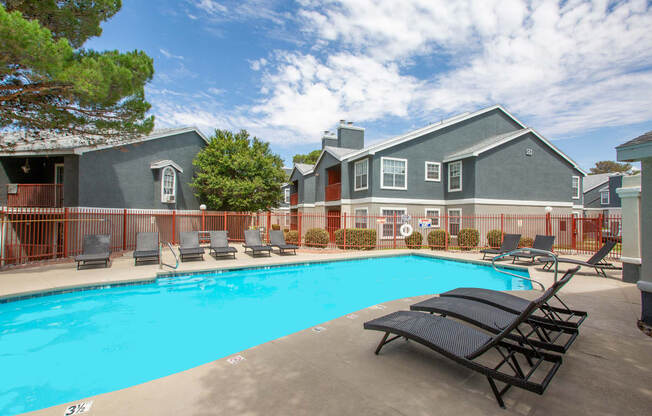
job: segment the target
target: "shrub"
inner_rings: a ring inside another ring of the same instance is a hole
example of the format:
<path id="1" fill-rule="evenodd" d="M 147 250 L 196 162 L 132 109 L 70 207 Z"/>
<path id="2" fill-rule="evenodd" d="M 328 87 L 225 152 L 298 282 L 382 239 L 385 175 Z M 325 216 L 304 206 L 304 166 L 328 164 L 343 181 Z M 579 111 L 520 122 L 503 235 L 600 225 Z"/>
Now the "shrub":
<path id="1" fill-rule="evenodd" d="M 284 237 L 287 244 L 298 244 L 298 231 L 294 230 L 285 230 L 284 233 Z"/>
<path id="2" fill-rule="evenodd" d="M 341 229 L 335 231 L 335 241 L 338 248 L 344 248 L 344 236 L 346 232 L 346 249 L 353 249 L 370 250 L 376 247 L 377 233 L 375 229 L 350 228 L 345 230 Z"/>
<path id="3" fill-rule="evenodd" d="M 501 244 L 502 240 L 502 234 L 500 230 L 495 229 L 489 231 L 486 236 L 488 245 L 493 248 L 499 248 Z"/>
<path id="4" fill-rule="evenodd" d="M 534 242 L 534 241 L 532 238 L 528 237 L 521 237 L 519 241 L 518 248 L 528 247 L 532 247 Z"/>
<path id="5" fill-rule="evenodd" d="M 409 236 L 405 237 L 405 242 L 407 247 L 411 249 L 420 248 L 422 244 L 423 240 L 423 237 L 421 233 L 417 231 L 413 231 Z"/>
<path id="6" fill-rule="evenodd" d="M 458 231 L 458 245 L 463 249 L 470 249 L 478 246 L 479 242 L 479 230 L 472 228 L 465 228 Z"/>
<path id="7" fill-rule="evenodd" d="M 312 228 L 307 230 L 304 236 L 305 244 L 309 247 L 326 247 L 329 242 L 329 236 L 326 230 L 318 228 Z"/>
<path id="8" fill-rule="evenodd" d="M 428 246 L 432 248 L 444 248 L 446 244 L 446 238 L 450 245 L 451 239 L 449 233 L 445 230 L 437 229 L 430 232 L 427 237 Z"/>
<path id="9" fill-rule="evenodd" d="M 279 224 L 272 224 L 271 229 L 274 230 L 279 230 L 281 229 Z"/>

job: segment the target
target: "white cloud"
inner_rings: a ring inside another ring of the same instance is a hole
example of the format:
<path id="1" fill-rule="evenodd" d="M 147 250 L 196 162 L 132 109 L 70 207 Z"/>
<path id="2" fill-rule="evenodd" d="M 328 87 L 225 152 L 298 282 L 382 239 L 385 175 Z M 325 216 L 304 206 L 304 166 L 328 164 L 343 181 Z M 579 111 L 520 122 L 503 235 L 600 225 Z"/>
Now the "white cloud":
<path id="1" fill-rule="evenodd" d="M 175 55 L 166 50 L 166 49 L 161 48 L 159 49 L 162 55 L 163 54 L 166 58 L 171 59 L 185 60 L 184 56 L 179 55 Z"/>
<path id="2" fill-rule="evenodd" d="M 258 71 L 264 67 L 269 62 L 264 58 L 259 58 L 261 59 L 254 60 L 250 62 L 250 66 L 253 71 Z"/>

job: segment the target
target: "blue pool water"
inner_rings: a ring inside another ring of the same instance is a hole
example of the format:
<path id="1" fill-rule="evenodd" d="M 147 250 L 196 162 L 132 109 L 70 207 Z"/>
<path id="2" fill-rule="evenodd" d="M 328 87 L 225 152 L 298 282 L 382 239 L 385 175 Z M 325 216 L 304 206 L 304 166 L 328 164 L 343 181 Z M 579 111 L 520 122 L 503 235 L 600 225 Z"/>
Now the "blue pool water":
<path id="1" fill-rule="evenodd" d="M 499 273 L 486 266 L 407 255 L 402 256 L 277 267 L 159 279 L 156 283 L 53 295 L 0 304 L 0 413 L 6 415 L 21 413 L 127 387 L 197 366 L 254 346 L 310 327 L 372 305 L 400 298 L 438 293 L 462 286 L 482 287 L 499 290 L 531 289 L 529 282 Z"/>

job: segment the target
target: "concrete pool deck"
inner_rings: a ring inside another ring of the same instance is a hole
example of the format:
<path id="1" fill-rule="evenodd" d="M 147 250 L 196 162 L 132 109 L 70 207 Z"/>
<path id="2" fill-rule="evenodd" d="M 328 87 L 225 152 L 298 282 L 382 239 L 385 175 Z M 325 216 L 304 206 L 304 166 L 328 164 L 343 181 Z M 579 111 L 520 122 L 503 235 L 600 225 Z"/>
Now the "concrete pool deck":
<path id="1" fill-rule="evenodd" d="M 430 296 L 426 294 L 385 303 L 382 309 L 372 307 L 320 324 L 326 330 L 314 331 L 310 328 L 189 370 L 125 389 L 79 400 L 94 400 L 93 406 L 88 415 L 267 415 L 272 414 L 305 415 L 388 414 L 418 415 L 441 414 L 495 415 L 648 414 L 652 408 L 652 340 L 636 329 L 636 320 L 640 314 L 640 294 L 634 285 L 621 282 L 618 271 L 609 272 L 610 278 L 600 278 L 586 270 L 574 277 L 562 292 L 562 298 L 574 308 L 588 310 L 589 316 L 581 329 L 581 334 L 564 358 L 564 363 L 543 396 L 514 388 L 505 395 L 507 410 L 499 409 L 484 377 L 468 370 L 413 342 L 398 341 L 386 346 L 378 357 L 372 354 L 382 334 L 361 329 L 363 322 L 396 310 L 408 309 L 410 304 Z M 0 272 L 0 294 L 6 295 L 120 280 L 125 281 L 154 276 L 159 270 L 157 265 L 134 267 L 131 257 L 115 259 L 110 269 L 89 269 L 77 272 L 71 263 Z M 182 263 L 183 271 L 212 268 L 359 257 L 359 252 L 336 253 L 302 252 L 296 256 L 256 258 L 239 254 L 237 260 L 212 260 Z M 544 272 L 538 267 L 530 267 L 530 276 L 547 286 L 552 283 L 552 273 Z M 29 415 L 64 415 L 65 404 L 33 412 Z M 480 258 L 477 253 L 437 253 L 442 256 L 467 260 Z M 361 255 L 406 254 L 406 250 L 368 252 Z M 522 296 L 537 297 L 538 291 L 522 291 Z M 239 355 L 245 359 L 230 365 L 229 359 Z"/>

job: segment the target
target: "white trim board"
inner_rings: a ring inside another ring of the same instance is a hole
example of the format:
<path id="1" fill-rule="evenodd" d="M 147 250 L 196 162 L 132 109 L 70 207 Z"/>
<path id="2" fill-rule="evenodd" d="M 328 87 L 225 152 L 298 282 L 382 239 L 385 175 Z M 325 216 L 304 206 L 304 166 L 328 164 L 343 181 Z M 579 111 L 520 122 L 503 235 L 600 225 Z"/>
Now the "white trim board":
<path id="1" fill-rule="evenodd" d="M 496 199 L 473 198 L 445 200 L 423 199 L 396 198 L 386 197 L 368 197 L 357 199 L 344 199 L 340 200 L 341 204 L 363 204 L 376 203 L 399 204 L 424 205 L 442 205 L 440 206 L 453 205 L 475 204 L 484 205 L 501 205 L 524 206 L 538 206 L 565 207 L 569 208 L 573 207 L 572 202 L 548 201 L 532 201 L 518 200 Z"/>

